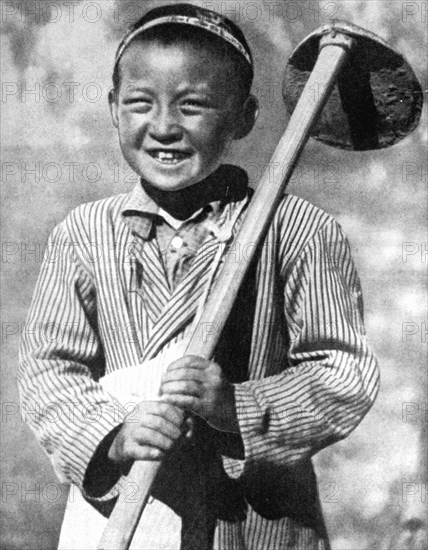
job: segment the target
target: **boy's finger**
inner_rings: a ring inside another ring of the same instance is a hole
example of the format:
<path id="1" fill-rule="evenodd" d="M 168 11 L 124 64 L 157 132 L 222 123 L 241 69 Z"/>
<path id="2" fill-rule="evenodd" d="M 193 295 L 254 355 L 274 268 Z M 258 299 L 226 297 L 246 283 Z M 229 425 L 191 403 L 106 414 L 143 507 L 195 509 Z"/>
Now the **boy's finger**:
<path id="1" fill-rule="evenodd" d="M 163 382 L 160 389 L 161 395 L 168 394 L 178 394 L 192 396 L 196 397 L 200 397 L 203 390 L 203 385 L 199 382 L 191 380 L 177 381 L 174 380 L 169 382 Z"/>
<path id="2" fill-rule="evenodd" d="M 182 426 L 184 422 L 184 418 L 180 423 L 173 423 L 166 420 L 162 417 L 153 415 L 143 420 L 145 421 L 138 426 L 136 428 L 135 434 L 143 434 L 142 430 L 146 429 L 150 429 L 155 431 L 159 433 L 164 436 L 174 440 L 178 438 L 181 434 Z"/>
<path id="3" fill-rule="evenodd" d="M 209 367 L 210 363 L 208 360 L 197 356 L 185 356 L 172 362 L 168 367 L 167 371 L 183 368 L 193 368 L 203 370 Z"/>
<path id="4" fill-rule="evenodd" d="M 193 396 L 178 394 L 164 394 L 163 399 L 176 406 L 184 410 L 189 410 L 193 412 L 197 412 L 197 408 L 200 400 L 197 397 Z"/>
<path id="5" fill-rule="evenodd" d="M 199 369 L 192 367 L 179 367 L 166 371 L 162 378 L 162 384 L 166 382 L 173 381 L 179 381 L 192 380 L 196 382 L 202 383 L 206 377 L 205 373 L 205 369 Z"/>
<path id="6" fill-rule="evenodd" d="M 184 419 L 184 415 L 183 411 L 179 408 L 173 406 L 173 404 L 164 401 L 158 401 L 150 402 L 148 406 L 144 402 L 144 407 L 140 412 L 141 416 L 140 419 L 143 420 L 145 416 L 149 414 L 166 420 L 176 425 L 181 425 Z"/>
<path id="7" fill-rule="evenodd" d="M 181 434 L 181 430 L 177 430 L 177 436 L 176 438 L 172 438 L 157 430 L 149 427 L 140 427 L 134 434 L 134 440 L 138 445 L 143 446 L 148 446 L 156 448 L 161 450 L 166 451 L 170 449 L 175 439 L 182 435 Z"/>
<path id="8" fill-rule="evenodd" d="M 129 458 L 136 460 L 143 460 L 158 461 L 162 459 L 165 454 L 162 450 L 157 448 L 145 445 L 134 444 L 130 450 L 129 454 Z"/>

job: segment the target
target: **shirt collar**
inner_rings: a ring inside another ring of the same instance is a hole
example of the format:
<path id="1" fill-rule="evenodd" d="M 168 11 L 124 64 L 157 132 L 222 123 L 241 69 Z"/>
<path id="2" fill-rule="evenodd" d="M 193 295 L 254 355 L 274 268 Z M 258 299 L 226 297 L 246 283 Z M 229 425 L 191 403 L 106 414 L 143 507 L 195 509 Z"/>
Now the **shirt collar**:
<path id="1" fill-rule="evenodd" d="M 200 209 L 196 212 L 187 220 L 180 221 L 175 219 L 159 207 L 159 206 L 145 191 L 140 181 L 138 181 L 132 190 L 125 198 L 121 211 L 124 220 L 130 228 L 132 233 L 137 234 L 141 237 L 146 240 L 151 237 L 153 225 L 157 218 L 162 218 L 173 227 L 176 229 L 184 223 L 200 214 L 204 208 Z M 230 182 L 230 195 L 227 201 L 240 200 L 247 195 L 248 189 L 248 178 L 245 171 L 238 167 L 230 165 L 222 165 L 218 171 L 222 178 L 227 178 Z M 209 208 L 216 212 L 224 207 L 225 200 L 217 200 L 206 205 L 205 208 Z"/>
<path id="2" fill-rule="evenodd" d="M 126 197 L 121 212 L 124 220 L 130 228 L 132 233 L 136 233 L 145 239 L 148 239 L 150 235 L 154 220 L 159 214 L 160 208 L 151 197 L 147 194 L 142 186 L 140 181 L 138 181 L 130 193 Z"/>

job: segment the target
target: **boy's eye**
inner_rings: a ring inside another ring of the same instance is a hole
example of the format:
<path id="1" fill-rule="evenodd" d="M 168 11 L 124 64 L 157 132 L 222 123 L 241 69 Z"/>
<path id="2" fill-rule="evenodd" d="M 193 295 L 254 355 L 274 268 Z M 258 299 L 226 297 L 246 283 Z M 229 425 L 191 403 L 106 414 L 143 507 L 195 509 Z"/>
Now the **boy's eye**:
<path id="1" fill-rule="evenodd" d="M 144 107 L 146 106 L 150 106 L 152 102 L 150 98 L 133 94 L 129 94 L 129 95 L 124 97 L 123 102 L 123 103 L 127 105 L 140 106 Z"/>
<path id="2" fill-rule="evenodd" d="M 203 106 L 204 104 L 202 100 L 188 100 L 184 101 L 185 106 L 186 105 L 197 106 Z"/>
<path id="3" fill-rule="evenodd" d="M 205 109 L 209 109 L 211 105 L 210 104 L 208 100 L 200 98 L 189 98 L 182 101 L 182 108 L 186 109 L 190 111 L 199 111 Z"/>

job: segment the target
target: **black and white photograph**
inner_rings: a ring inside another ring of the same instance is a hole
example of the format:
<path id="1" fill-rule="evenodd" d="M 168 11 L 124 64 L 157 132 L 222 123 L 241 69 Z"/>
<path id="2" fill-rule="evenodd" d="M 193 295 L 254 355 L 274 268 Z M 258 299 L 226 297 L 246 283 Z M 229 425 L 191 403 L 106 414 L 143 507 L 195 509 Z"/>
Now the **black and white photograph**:
<path id="1" fill-rule="evenodd" d="M 427 256 L 427 2 L 423 0 L 225 0 L 0 0 L 1 317 L 1 549 L 15 550 L 425 550 L 428 546 L 427 472 Z"/>

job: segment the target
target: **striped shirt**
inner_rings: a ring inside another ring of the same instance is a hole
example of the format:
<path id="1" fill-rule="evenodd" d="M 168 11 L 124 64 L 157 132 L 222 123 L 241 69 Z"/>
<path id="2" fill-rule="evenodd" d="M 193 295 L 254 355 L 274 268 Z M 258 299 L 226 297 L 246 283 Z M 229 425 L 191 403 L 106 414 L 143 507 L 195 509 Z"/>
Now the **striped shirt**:
<path id="1" fill-rule="evenodd" d="M 322 550 L 329 547 L 319 504 L 311 456 L 326 446 L 347 436 L 358 425 L 373 403 L 378 389 L 378 367 L 365 339 L 360 286 L 347 241 L 334 218 L 298 197 L 286 195 L 281 203 L 242 289 L 216 357 L 235 386 L 237 414 L 246 457 L 241 460 L 222 452 L 223 469 L 244 493 L 246 506 L 244 517 L 217 520 L 214 547 L 225 550 Z M 153 212 L 148 212 L 141 186 L 128 193 L 77 207 L 51 234 L 22 339 L 19 378 L 23 414 L 51 460 L 59 479 L 83 488 L 86 469 L 99 444 L 125 417 L 128 411 L 100 386 L 100 376 L 151 359 L 166 347 L 189 336 L 191 323 L 210 277 L 215 254 L 240 224 L 232 225 L 234 213 L 245 208 L 248 198 L 230 198 L 216 221 L 217 230 L 208 234 L 179 283 L 170 288 L 153 226 Z M 250 243 L 237 243 L 228 252 L 236 254 L 237 261 L 246 261 Z"/>

